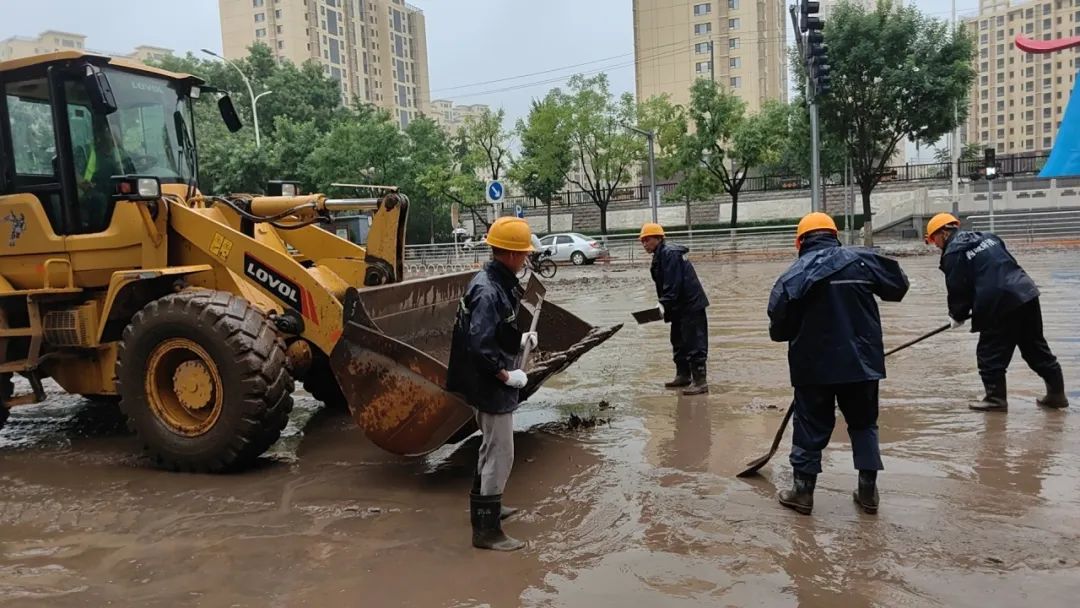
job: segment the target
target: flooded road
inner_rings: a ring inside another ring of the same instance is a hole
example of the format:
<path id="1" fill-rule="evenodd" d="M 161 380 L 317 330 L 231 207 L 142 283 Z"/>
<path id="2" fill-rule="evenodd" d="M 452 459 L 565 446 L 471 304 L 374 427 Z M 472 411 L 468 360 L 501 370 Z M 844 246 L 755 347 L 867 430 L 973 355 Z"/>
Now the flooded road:
<path id="1" fill-rule="evenodd" d="M 326 413 L 302 392 L 285 436 L 255 471 L 229 476 L 180 475 L 150 470 L 111 406 L 58 395 L 46 404 L 14 411 L 0 438 L 0 606 L 591 606 L 1073 606 L 1080 591 L 1080 416 L 1035 408 L 1043 384 L 1016 355 L 1009 374 L 1011 410 L 1005 415 L 968 412 L 967 402 L 982 390 L 975 366 L 975 334 L 949 332 L 889 358 L 882 388 L 881 441 L 886 470 L 879 478 L 882 505 L 878 516 L 861 515 L 850 498 L 856 479 L 842 422 L 826 452 L 812 517 L 800 516 L 777 505 L 775 491 L 790 484 L 789 435 L 761 478 L 740 481 L 733 475 L 766 450 L 791 396 L 784 345 L 768 341 L 765 307 L 772 282 L 788 263 L 732 260 L 698 267 L 709 296 L 711 396 L 684 399 L 660 387 L 673 373 L 665 324 L 631 325 L 542 389 L 518 415 L 517 460 L 504 500 L 526 510 L 504 526 L 530 545 L 514 555 L 477 551 L 469 545 L 467 498 L 478 443 L 476 438 L 420 460 L 397 459 L 370 445 L 347 417 Z M 1061 361 L 1074 408 L 1080 403 L 1080 273 L 1076 252 L 1020 253 L 1020 261 L 1040 285 L 1047 338 Z M 561 268 L 547 295 L 594 324 L 628 322 L 630 313 L 655 301 L 646 268 Z M 882 306 L 887 348 L 941 325 L 945 318 L 944 289 L 934 256 L 901 259 L 913 285 L 904 303 Z M 595 428 L 571 430 L 564 422 L 572 415 L 602 419 Z"/>

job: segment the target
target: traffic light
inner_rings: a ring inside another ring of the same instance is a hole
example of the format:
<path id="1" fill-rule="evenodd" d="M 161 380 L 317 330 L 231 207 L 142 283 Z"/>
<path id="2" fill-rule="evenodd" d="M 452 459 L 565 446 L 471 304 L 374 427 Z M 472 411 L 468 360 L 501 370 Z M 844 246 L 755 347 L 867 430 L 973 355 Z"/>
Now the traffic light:
<path id="1" fill-rule="evenodd" d="M 820 8 L 820 2 L 806 0 L 802 0 L 800 8 L 801 9 L 800 28 L 805 35 L 806 63 L 811 85 L 816 96 L 823 96 L 828 94 L 831 89 L 830 67 L 828 63 L 827 49 L 824 36 L 824 22 L 818 15 Z"/>
<path id="2" fill-rule="evenodd" d="M 986 180 L 992 180 L 997 177 L 996 158 L 996 152 L 995 148 L 989 147 L 984 149 L 985 174 Z"/>

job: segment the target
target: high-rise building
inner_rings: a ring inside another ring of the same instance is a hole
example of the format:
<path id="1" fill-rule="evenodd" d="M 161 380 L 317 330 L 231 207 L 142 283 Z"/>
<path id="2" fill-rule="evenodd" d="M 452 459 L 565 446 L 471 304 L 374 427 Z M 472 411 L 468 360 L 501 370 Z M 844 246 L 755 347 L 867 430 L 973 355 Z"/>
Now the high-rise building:
<path id="1" fill-rule="evenodd" d="M 36 38 L 15 36 L 0 41 L 0 61 L 55 52 L 76 50 L 137 60 L 141 62 L 156 61 L 173 54 L 172 49 L 147 45 L 135 46 L 133 52 L 126 54 L 90 50 L 85 48 L 85 35 L 52 30 L 48 30 L 39 34 Z"/>
<path id="2" fill-rule="evenodd" d="M 431 101 L 430 105 L 429 116 L 450 134 L 455 134 L 468 118 L 481 116 L 486 112 L 491 112 L 490 107 L 484 104 L 458 105 L 450 100 L 439 99 Z"/>
<path id="3" fill-rule="evenodd" d="M 674 103 L 685 104 L 689 102 L 689 91 L 696 78 L 712 78 L 745 101 L 749 112 L 756 112 L 765 100 L 787 100 L 788 76 L 786 48 L 787 34 L 790 29 L 784 0 L 633 0 L 637 98 L 641 100 L 667 93 Z"/>
<path id="4" fill-rule="evenodd" d="M 229 59 L 239 59 L 248 55 L 248 48 L 257 42 L 267 45 L 276 56 L 300 64 L 312 59 L 322 63 L 328 75 L 341 82 L 343 101 L 359 100 L 389 110 L 404 128 L 412 118 L 428 111 L 430 101 L 425 18 L 422 11 L 400 0 L 219 0 L 224 56 Z"/>
<path id="5" fill-rule="evenodd" d="M 972 87 L 966 131 L 966 141 L 995 148 L 998 154 L 1048 152 L 1052 149 L 1080 64 L 1080 56 L 1072 50 L 1043 55 L 1025 53 L 1016 47 L 1014 41 L 1018 35 L 1040 40 L 1050 40 L 1080 34 L 1080 17 L 1077 13 L 1079 4 L 1066 0 L 1037 0 L 1009 6 L 1008 0 L 983 0 L 980 4 L 984 10 L 976 16 L 964 20 L 965 27 L 976 37 L 976 77 Z"/>

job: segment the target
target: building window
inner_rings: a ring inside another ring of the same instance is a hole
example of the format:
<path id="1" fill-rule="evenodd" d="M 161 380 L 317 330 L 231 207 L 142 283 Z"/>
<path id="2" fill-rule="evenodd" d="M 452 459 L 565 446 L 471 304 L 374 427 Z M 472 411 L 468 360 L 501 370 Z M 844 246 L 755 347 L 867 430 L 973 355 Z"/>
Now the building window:
<path id="1" fill-rule="evenodd" d="M 1052 124 L 1048 122 L 1043 124 L 1043 132 L 1044 134 L 1049 133 L 1051 133 L 1052 128 Z"/>
<path id="2" fill-rule="evenodd" d="M 737 38 L 730 38 L 729 41 L 729 49 L 736 49 L 740 48 L 740 39 L 736 37 Z"/>
<path id="3" fill-rule="evenodd" d="M 266 30 L 265 28 L 261 28 L 256 30 L 255 34 L 257 38 L 262 38 L 266 36 Z"/>
<path id="4" fill-rule="evenodd" d="M 736 89 L 741 87 L 741 77 L 730 77 L 730 84 L 731 88 Z"/>
<path id="5" fill-rule="evenodd" d="M 999 41 L 1003 41 L 1005 33 L 1004 30 L 998 30 L 996 34 L 996 40 Z"/>
<path id="6" fill-rule="evenodd" d="M 277 26 L 276 27 L 276 33 L 279 34 L 283 34 L 283 26 L 279 25 Z"/>
<path id="7" fill-rule="evenodd" d="M 1052 148 L 1052 138 L 1048 137 L 1043 138 L 1043 150 Z"/>
<path id="8" fill-rule="evenodd" d="M 254 8 L 264 7 L 264 0 L 252 0 L 252 4 Z"/>
<path id="9" fill-rule="evenodd" d="M 256 13 L 254 16 L 254 20 L 256 23 L 260 23 L 265 21 L 265 13 Z"/>
<path id="10" fill-rule="evenodd" d="M 988 86 L 988 80 L 989 82 L 988 76 L 984 75 L 985 76 L 981 76 L 981 80 L 980 83 L 983 87 Z"/>
<path id="11" fill-rule="evenodd" d="M 695 71 L 697 74 L 712 73 L 712 62 L 708 61 L 702 62 L 695 62 Z"/>
<path id="12" fill-rule="evenodd" d="M 980 37 L 980 44 L 984 44 L 984 45 L 988 43 L 988 35 L 987 33 L 983 33 Z"/>
<path id="13" fill-rule="evenodd" d="M 1051 93 L 1048 92 L 1043 94 L 1043 102 L 1044 104 L 1048 104 L 1052 103 L 1052 100 Z"/>
<path id="14" fill-rule="evenodd" d="M 273 12 L 275 13 L 275 18 L 277 19 L 281 19 L 282 17 L 282 11 L 281 9 L 277 9 Z"/>
<path id="15" fill-rule="evenodd" d="M 706 22 L 708 23 L 700 23 L 694 25 L 694 35 L 705 35 L 711 33 L 711 25 L 713 24 Z"/>
<path id="16" fill-rule="evenodd" d="M 708 53 L 710 44 L 711 43 L 704 42 L 700 43 L 696 43 L 694 47 L 697 54 L 701 54 Z"/>
<path id="17" fill-rule="evenodd" d="M 741 57 L 732 57 L 729 61 L 729 69 L 737 69 L 741 68 Z"/>
<path id="18" fill-rule="evenodd" d="M 740 24 L 740 20 L 737 18 L 733 18 L 728 20 L 728 30 L 734 30 L 739 29 Z"/>
<path id="19" fill-rule="evenodd" d="M 693 15 L 698 16 L 705 15 L 711 13 L 711 3 L 703 3 L 701 4 L 697 4 L 693 6 Z"/>
<path id="20" fill-rule="evenodd" d="M 728 6 L 730 10 L 737 10 L 739 7 L 739 0 L 728 0 Z"/>
<path id="21" fill-rule="evenodd" d="M 999 126 L 1003 126 L 1005 123 L 1005 119 L 1004 115 L 1000 114 L 998 116 L 997 114 L 996 124 Z"/>
<path id="22" fill-rule="evenodd" d="M 284 41 L 279 41 L 281 40 L 277 41 L 277 47 L 279 50 L 284 49 L 285 44 Z"/>

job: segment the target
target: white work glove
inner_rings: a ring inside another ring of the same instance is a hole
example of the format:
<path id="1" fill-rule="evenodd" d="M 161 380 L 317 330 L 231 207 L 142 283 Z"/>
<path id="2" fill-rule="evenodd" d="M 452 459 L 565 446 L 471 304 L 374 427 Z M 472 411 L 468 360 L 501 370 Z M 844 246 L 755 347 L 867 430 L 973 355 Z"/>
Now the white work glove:
<path id="1" fill-rule="evenodd" d="M 538 336 L 537 332 L 526 332 L 522 334 L 520 347 L 523 351 L 527 347 L 531 350 L 536 348 L 538 344 Z"/>
<path id="2" fill-rule="evenodd" d="M 950 316 L 949 318 L 950 330 L 954 330 L 964 326 L 966 321 L 958 321 L 954 319 Z"/>
<path id="3" fill-rule="evenodd" d="M 659 311 L 662 317 L 665 315 L 665 308 L 663 304 L 659 302 L 657 304 L 657 308 Z"/>
<path id="4" fill-rule="evenodd" d="M 525 387 L 529 381 L 527 375 L 522 369 L 516 369 L 508 372 L 508 377 L 504 384 L 512 388 L 520 389 Z"/>

